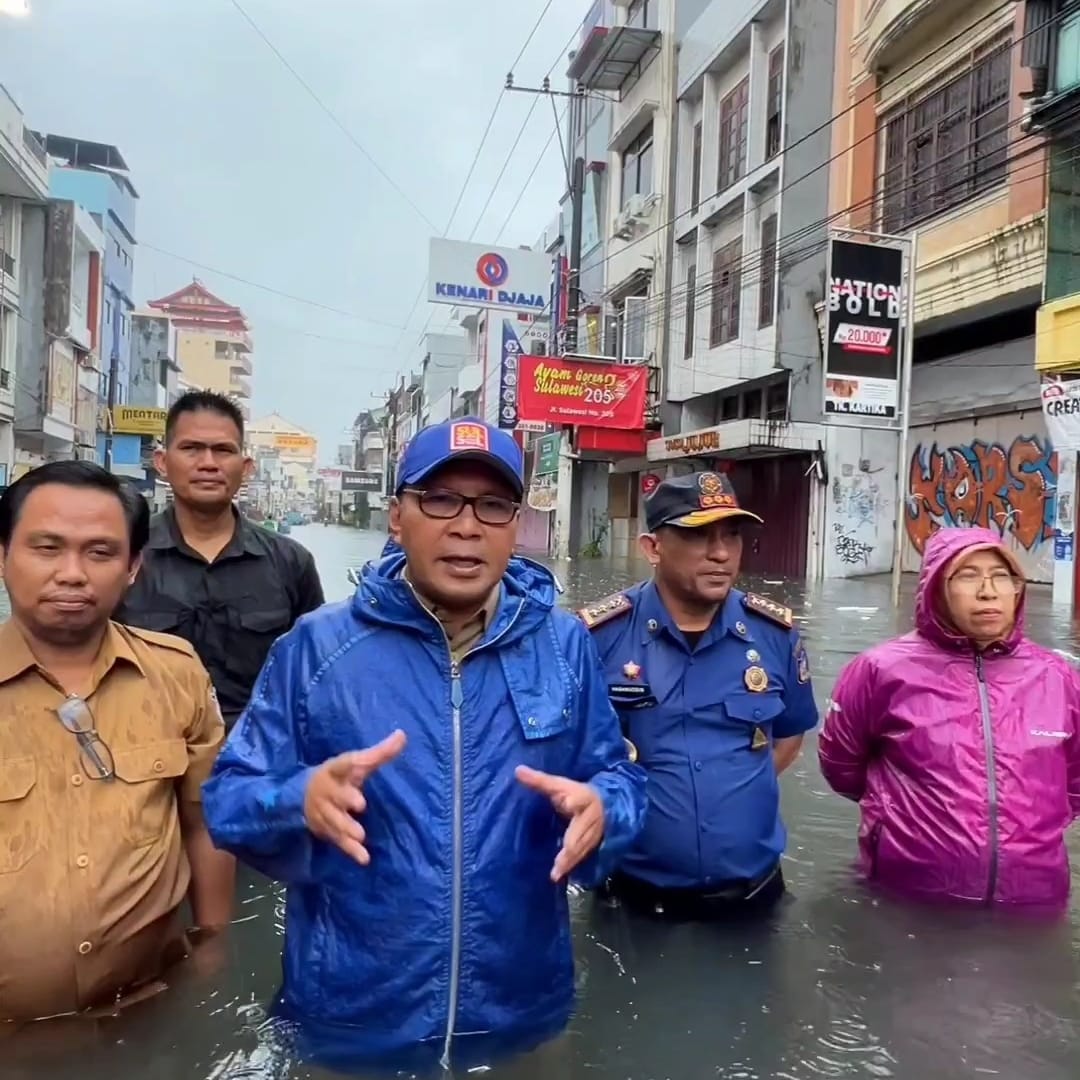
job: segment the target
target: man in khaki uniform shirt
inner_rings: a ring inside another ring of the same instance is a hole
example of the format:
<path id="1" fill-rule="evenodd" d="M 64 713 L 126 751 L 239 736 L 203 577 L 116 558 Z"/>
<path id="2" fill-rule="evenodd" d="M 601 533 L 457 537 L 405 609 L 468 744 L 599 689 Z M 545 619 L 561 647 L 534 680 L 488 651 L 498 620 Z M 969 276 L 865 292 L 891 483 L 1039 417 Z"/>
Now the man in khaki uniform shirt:
<path id="1" fill-rule="evenodd" d="M 13 617 L 0 627 L 0 1019 L 27 1020 L 109 1005 L 153 981 L 188 950 L 179 908 L 187 897 L 198 928 L 216 932 L 229 922 L 234 888 L 234 861 L 213 848 L 201 818 L 200 793 L 225 733 L 210 679 L 190 645 L 176 637 L 122 627 L 108 619 L 137 569 L 150 518 L 145 500 L 102 469 L 85 462 L 64 461 L 43 466 L 25 475 L 0 497 L 0 568 L 10 599 Z"/>

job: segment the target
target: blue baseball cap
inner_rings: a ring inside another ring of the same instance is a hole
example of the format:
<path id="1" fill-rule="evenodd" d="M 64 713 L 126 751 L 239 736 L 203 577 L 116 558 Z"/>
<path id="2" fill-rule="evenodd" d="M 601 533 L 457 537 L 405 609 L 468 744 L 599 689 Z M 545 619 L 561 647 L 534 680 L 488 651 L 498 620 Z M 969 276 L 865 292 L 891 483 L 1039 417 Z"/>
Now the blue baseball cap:
<path id="1" fill-rule="evenodd" d="M 457 461 L 479 461 L 489 465 L 507 481 L 518 499 L 522 497 L 524 490 L 522 451 L 510 433 L 476 418 L 462 418 L 431 425 L 421 430 L 407 445 L 400 464 L 396 491 L 399 495 L 403 489 L 421 484 L 432 474 L 448 464 Z"/>

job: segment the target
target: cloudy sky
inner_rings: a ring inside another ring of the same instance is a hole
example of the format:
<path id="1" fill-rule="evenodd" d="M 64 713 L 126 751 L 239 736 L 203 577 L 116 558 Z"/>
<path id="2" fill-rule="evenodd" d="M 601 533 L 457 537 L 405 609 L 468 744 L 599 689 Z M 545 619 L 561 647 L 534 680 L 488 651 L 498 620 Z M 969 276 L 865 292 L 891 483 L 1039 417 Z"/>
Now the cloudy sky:
<path id="1" fill-rule="evenodd" d="M 412 307 L 426 276 L 427 238 L 444 230 L 508 70 L 547 1 L 521 0 L 478 7 L 439 0 L 31 0 L 32 16 L 25 20 L 0 19 L 0 78 L 35 129 L 115 144 L 122 150 L 139 194 L 136 300 L 139 304 L 177 289 L 193 276 L 248 313 L 256 340 L 255 413 L 276 411 L 319 436 L 321 457 L 330 458 L 359 409 L 375 407 L 397 373 L 419 358 L 421 331 L 443 328 L 449 308 Z M 493 243 L 554 128 L 548 100 L 535 107 L 501 180 L 495 183 L 534 100 L 529 94 L 506 94 L 449 234 Z M 519 85 L 537 84 L 552 66 L 560 88 L 566 65 L 561 57 L 589 7 L 587 0 L 553 0 L 515 72 Z M 505 245 L 531 244 L 554 215 L 564 186 L 561 156 L 552 142 L 500 241 Z M 243 10 L 323 103 L 319 106 L 244 17 Z"/>

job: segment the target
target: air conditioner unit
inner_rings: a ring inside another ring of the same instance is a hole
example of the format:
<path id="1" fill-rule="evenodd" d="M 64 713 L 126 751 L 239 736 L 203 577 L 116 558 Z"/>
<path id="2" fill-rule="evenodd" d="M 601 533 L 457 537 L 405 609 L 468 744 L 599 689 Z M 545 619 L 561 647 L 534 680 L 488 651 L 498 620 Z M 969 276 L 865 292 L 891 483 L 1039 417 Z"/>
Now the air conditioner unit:
<path id="1" fill-rule="evenodd" d="M 632 194 L 628 200 L 624 212 L 629 218 L 634 219 L 643 217 L 647 212 L 649 207 L 647 197 L 641 194 Z"/>
<path id="2" fill-rule="evenodd" d="M 627 209 L 623 209 L 615 219 L 613 234 L 615 238 L 626 240 L 631 238 L 634 233 L 634 220 L 629 213 Z"/>

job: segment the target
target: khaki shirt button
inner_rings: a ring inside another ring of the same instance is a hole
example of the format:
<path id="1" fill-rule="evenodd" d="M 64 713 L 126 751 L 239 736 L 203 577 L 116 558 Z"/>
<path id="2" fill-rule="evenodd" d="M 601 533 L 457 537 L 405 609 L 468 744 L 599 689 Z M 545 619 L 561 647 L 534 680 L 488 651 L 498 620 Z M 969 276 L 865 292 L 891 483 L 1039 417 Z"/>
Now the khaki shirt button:
<path id="1" fill-rule="evenodd" d="M 159 760 L 155 760 L 152 767 L 155 773 L 161 773 L 164 769 L 164 765 L 163 761 Z"/>
<path id="2" fill-rule="evenodd" d="M 76 774 L 71 777 L 71 783 L 75 786 L 80 786 L 83 782 L 83 776 L 79 774 Z"/>
<path id="3" fill-rule="evenodd" d="M 78 945 L 78 950 L 79 954 L 84 956 L 90 953 L 93 947 L 89 941 L 84 941 Z"/>
<path id="4" fill-rule="evenodd" d="M 80 868 L 86 868 L 89 864 L 89 858 L 86 854 L 82 854 L 77 857 L 76 861 L 76 865 Z"/>

